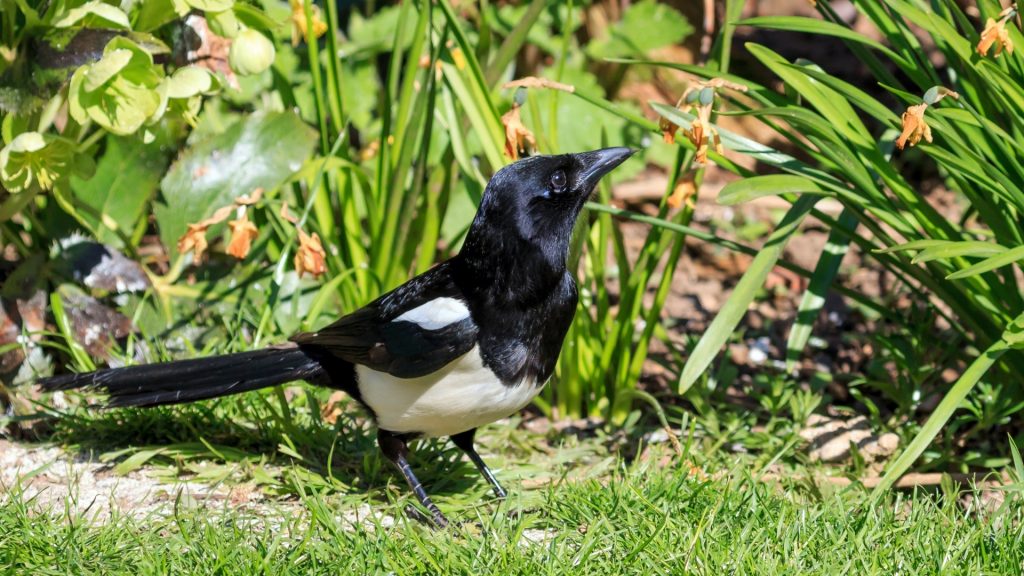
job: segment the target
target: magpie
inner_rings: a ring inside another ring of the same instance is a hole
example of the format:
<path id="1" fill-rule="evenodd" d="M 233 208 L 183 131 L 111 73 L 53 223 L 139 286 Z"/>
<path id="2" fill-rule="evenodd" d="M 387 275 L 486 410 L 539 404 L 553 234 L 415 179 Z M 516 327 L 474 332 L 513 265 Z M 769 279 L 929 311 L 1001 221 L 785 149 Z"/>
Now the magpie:
<path id="1" fill-rule="evenodd" d="M 519 411 L 540 392 L 553 371 L 577 304 L 577 287 L 566 265 L 571 236 L 578 216 L 600 178 L 627 159 L 635 150 L 618 147 L 573 154 L 531 156 L 504 167 L 493 174 L 459 253 L 322 329 L 293 335 L 286 343 L 250 352 L 57 376 L 40 380 L 42 390 L 99 389 L 107 394 L 107 407 L 178 404 L 235 394 L 300 380 L 349 393 L 375 418 L 379 450 L 395 465 L 436 525 L 446 527 L 448 521 L 429 497 L 408 463 L 408 441 L 419 438 L 447 437 L 470 458 L 500 499 L 507 494 L 473 447 L 476 428 Z"/>

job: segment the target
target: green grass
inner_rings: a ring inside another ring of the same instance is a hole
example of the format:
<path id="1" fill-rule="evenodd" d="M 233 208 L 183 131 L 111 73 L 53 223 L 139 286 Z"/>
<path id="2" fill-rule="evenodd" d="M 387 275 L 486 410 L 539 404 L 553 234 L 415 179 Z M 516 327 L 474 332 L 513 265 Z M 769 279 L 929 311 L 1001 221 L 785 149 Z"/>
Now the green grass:
<path id="1" fill-rule="evenodd" d="M 893 493 L 875 505 L 859 486 L 838 489 L 819 479 L 824 471 L 785 461 L 770 468 L 783 482 L 758 481 L 770 462 L 760 455 L 724 453 L 716 436 L 695 423 L 678 456 L 664 443 L 647 446 L 642 425 L 588 438 L 528 433 L 516 421 L 485 427 L 480 448 L 512 495 L 507 502 L 496 502 L 474 468 L 449 444 L 428 441 L 415 447 L 413 465 L 439 505 L 460 526 L 447 532 L 435 531 L 407 518 L 403 509 L 415 501 L 375 448 L 368 423 L 353 409 L 346 409 L 333 427 L 319 418 L 319 393 L 292 395 L 286 412 L 279 411 L 280 392 L 276 390 L 184 406 L 146 410 L 89 411 L 74 409 L 53 422 L 52 440 L 82 453 L 99 453 L 119 472 L 136 470 L 161 480 L 255 487 L 268 497 L 256 506 L 233 504 L 230 499 L 197 501 L 182 492 L 174 502 L 143 516 L 116 509 L 111 518 L 89 519 L 97 510 L 79 512 L 71 498 L 48 508 L 17 486 L 6 486 L 0 500 L 0 574 L 95 574 L 212 573 L 241 574 L 457 573 L 532 574 L 724 573 L 733 574 L 1018 574 L 1024 562 L 1024 506 L 1015 492 L 999 510 L 980 511 L 964 505 L 963 493 L 951 489 Z M 363 525 L 351 521 L 353 511 L 373 511 Z"/>
<path id="2" fill-rule="evenodd" d="M 825 494 L 798 480 L 783 486 L 756 481 L 742 467 L 713 471 L 711 479 L 700 479 L 683 460 L 661 468 L 650 459 L 628 464 L 620 460 L 601 478 L 567 482 L 530 492 L 513 487 L 511 500 L 497 506 L 482 495 L 479 505 L 462 507 L 451 515 L 463 524 L 448 532 L 433 531 L 403 517 L 399 510 L 408 500 L 371 503 L 375 510 L 398 518 L 394 526 L 353 524 L 342 517 L 360 503 L 358 496 L 326 495 L 307 489 L 299 499 L 278 501 L 256 515 L 223 502 L 198 507 L 183 500 L 166 514 L 134 518 L 123 514 L 97 526 L 60 508 L 41 512 L 15 490 L 0 506 L 0 572 L 42 574 L 213 574 L 469 574 L 664 574 L 1002 574 L 1019 573 L 1024 559 L 1024 509 L 1014 500 L 997 512 L 966 512 L 956 499 L 933 494 L 895 495 L 883 505 L 871 506 L 859 488 Z"/>

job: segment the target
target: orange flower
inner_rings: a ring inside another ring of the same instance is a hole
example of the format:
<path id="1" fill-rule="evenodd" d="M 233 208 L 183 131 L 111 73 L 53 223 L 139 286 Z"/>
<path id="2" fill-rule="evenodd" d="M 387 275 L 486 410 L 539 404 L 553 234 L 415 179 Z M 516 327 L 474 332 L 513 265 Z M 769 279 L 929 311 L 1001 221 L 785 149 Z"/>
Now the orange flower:
<path id="1" fill-rule="evenodd" d="M 692 121 L 690 129 L 684 130 L 684 134 L 696 148 L 696 163 L 701 164 L 707 164 L 707 155 L 709 146 L 713 146 L 716 152 L 720 154 L 724 152 L 718 132 L 711 123 L 710 116 L 712 111 L 711 104 L 698 106 L 697 111 L 697 118 Z"/>
<path id="2" fill-rule="evenodd" d="M 292 13 L 290 18 L 292 22 L 292 43 L 293 47 L 298 45 L 301 41 L 305 39 L 310 25 L 307 19 L 303 0 L 290 0 Z M 310 9 L 310 14 L 312 18 L 312 27 L 314 38 L 318 38 L 324 34 L 328 28 L 327 24 L 322 20 L 320 8 L 316 4 L 311 4 Z"/>
<path id="3" fill-rule="evenodd" d="M 295 215 L 290 214 L 288 205 L 285 202 L 281 207 L 280 212 L 280 216 L 287 221 L 292 224 L 296 224 L 299 220 Z"/>
<path id="4" fill-rule="evenodd" d="M 180 254 L 184 254 L 190 251 L 194 251 L 194 258 L 197 262 L 202 260 L 208 245 L 205 234 L 207 226 L 201 223 L 195 224 L 188 224 L 188 231 L 177 241 L 177 248 Z"/>
<path id="5" fill-rule="evenodd" d="M 911 106 L 902 114 L 902 131 L 896 142 L 896 146 L 902 150 L 909 141 L 910 145 L 914 146 L 918 144 L 922 138 L 928 142 L 932 142 L 932 137 L 931 130 L 924 118 L 924 113 L 928 106 L 925 102 L 922 104 Z"/>
<path id="6" fill-rule="evenodd" d="M 231 234 L 231 239 L 227 248 L 227 253 L 238 259 L 244 259 L 248 254 L 251 248 L 252 241 L 258 236 L 258 230 L 254 224 L 248 219 L 247 213 L 243 212 L 241 218 L 228 222 Z"/>
<path id="7" fill-rule="evenodd" d="M 687 138 L 696 148 L 696 162 L 704 165 L 707 161 L 707 154 L 709 146 L 713 146 L 716 152 L 720 154 L 724 152 L 719 133 L 711 123 L 711 117 L 713 109 L 715 90 L 725 88 L 741 92 L 747 92 L 746 86 L 736 84 L 720 78 L 713 78 L 706 81 L 699 82 L 687 89 L 677 102 L 676 107 L 684 112 L 689 112 L 695 107 L 697 117 L 691 124 L 689 129 L 684 130 L 684 134 Z M 662 132 L 664 141 L 668 143 L 674 142 L 675 131 L 679 127 L 663 116 L 659 123 L 659 128 Z"/>
<path id="8" fill-rule="evenodd" d="M 977 49 L 978 53 L 985 57 L 993 45 L 995 46 L 994 57 L 998 57 L 1005 48 L 1007 53 L 1012 54 L 1014 47 L 1012 41 L 1006 28 L 1006 23 L 1016 12 L 1016 4 L 1000 12 L 998 21 L 991 18 L 987 19 L 985 28 L 981 34 Z"/>
<path id="9" fill-rule="evenodd" d="M 298 230 L 300 245 L 295 256 L 294 262 L 296 270 L 300 278 L 307 272 L 311 273 L 314 277 L 318 277 L 322 275 L 326 272 L 326 254 L 319 237 L 315 232 L 310 236 L 301 230 Z"/>
<path id="10" fill-rule="evenodd" d="M 675 132 L 679 127 L 664 116 L 659 119 L 659 129 L 662 133 L 663 137 L 663 141 L 667 144 L 672 144 L 675 140 Z"/>
<path id="11" fill-rule="evenodd" d="M 536 141 L 531 131 L 523 125 L 520 115 L 520 106 L 514 103 L 512 109 L 502 116 L 502 122 L 505 128 L 506 139 L 505 146 L 505 155 L 514 160 L 519 159 L 520 151 L 527 152 L 526 144 L 528 143 L 531 149 L 536 149 Z"/>
<path id="12" fill-rule="evenodd" d="M 678 208 L 684 205 L 690 208 L 694 208 L 694 200 L 697 190 L 693 172 L 679 181 L 672 194 L 667 200 L 668 205 L 673 208 Z"/>
<path id="13" fill-rule="evenodd" d="M 187 224 L 188 229 L 184 235 L 178 240 L 177 246 L 179 253 L 184 254 L 190 251 L 194 252 L 194 259 L 201 262 L 204 254 L 208 247 L 208 245 L 205 235 L 207 229 L 211 226 L 225 220 L 230 214 L 233 208 L 231 205 L 218 209 L 212 216 L 197 223 L 191 224 Z"/>

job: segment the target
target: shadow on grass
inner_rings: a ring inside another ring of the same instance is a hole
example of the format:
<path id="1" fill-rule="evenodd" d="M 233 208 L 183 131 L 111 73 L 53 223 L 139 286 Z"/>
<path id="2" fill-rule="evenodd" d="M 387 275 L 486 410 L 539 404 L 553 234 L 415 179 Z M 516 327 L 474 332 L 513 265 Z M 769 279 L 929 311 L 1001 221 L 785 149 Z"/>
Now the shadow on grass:
<path id="1" fill-rule="evenodd" d="M 385 500 L 384 488 L 391 484 L 405 490 L 404 481 L 381 454 L 376 443 L 376 429 L 354 401 L 344 400 L 334 425 L 321 418 L 321 391 L 302 387 L 289 388 L 287 402 L 283 391 L 271 390 L 184 405 L 147 408 L 97 409 L 73 409 L 47 422 L 50 433 L 38 439 L 58 443 L 81 455 L 88 453 L 109 459 L 114 471 L 125 472 L 143 465 L 176 466 L 180 478 L 187 479 L 201 461 L 236 466 L 230 482 L 254 482 L 267 485 L 277 494 L 294 497 L 312 489 L 322 493 L 359 494 Z M 411 464 L 431 495 L 450 496 L 486 487 L 472 464 L 447 440 L 426 440 L 413 444 Z"/>

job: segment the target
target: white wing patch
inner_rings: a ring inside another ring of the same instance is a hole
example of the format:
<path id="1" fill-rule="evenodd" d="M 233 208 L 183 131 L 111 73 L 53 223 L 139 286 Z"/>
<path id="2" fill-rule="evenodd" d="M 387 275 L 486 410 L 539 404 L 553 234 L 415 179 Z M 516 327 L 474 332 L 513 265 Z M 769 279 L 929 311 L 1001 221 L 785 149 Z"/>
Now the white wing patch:
<path id="1" fill-rule="evenodd" d="M 402 379 L 361 365 L 356 366 L 358 387 L 364 402 L 375 412 L 380 427 L 391 432 L 402 433 L 419 433 L 427 437 L 449 436 L 487 424 L 508 416 L 525 407 L 542 388 L 530 380 L 511 386 L 503 384 L 491 370 L 484 366 L 478 348 L 474 348 L 436 372 L 417 378 Z"/>
<path id="2" fill-rule="evenodd" d="M 438 330 L 470 317 L 470 311 L 460 300 L 448 297 L 440 297 L 407 311 L 397 317 L 392 321 L 405 321 L 414 323 L 427 330 Z"/>

